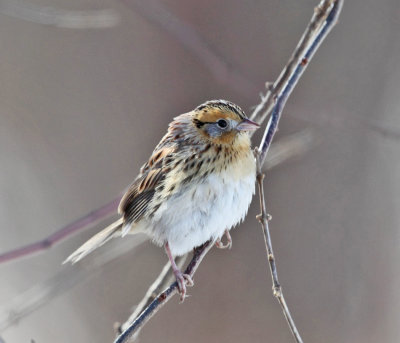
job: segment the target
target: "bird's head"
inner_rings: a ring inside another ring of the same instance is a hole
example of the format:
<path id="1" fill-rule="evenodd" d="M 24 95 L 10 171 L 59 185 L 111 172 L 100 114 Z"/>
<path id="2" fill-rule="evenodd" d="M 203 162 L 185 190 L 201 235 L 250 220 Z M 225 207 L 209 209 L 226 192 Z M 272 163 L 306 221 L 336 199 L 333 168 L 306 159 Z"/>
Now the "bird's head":
<path id="1" fill-rule="evenodd" d="M 248 132 L 257 130 L 260 126 L 256 123 L 248 119 L 243 110 L 238 106 L 226 100 L 212 100 L 198 106 L 194 111 L 193 122 L 194 125 L 205 138 L 215 144 L 229 145 L 233 144 L 236 139 L 241 136 L 248 140 L 249 136 Z"/>

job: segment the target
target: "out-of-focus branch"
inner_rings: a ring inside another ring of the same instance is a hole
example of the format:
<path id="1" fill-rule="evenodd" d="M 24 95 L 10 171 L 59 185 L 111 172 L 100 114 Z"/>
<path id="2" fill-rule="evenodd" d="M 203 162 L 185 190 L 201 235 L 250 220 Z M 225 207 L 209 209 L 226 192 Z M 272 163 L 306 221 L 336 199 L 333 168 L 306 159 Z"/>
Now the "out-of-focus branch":
<path id="1" fill-rule="evenodd" d="M 114 260 L 123 254 L 134 251 L 134 248 L 148 239 L 143 235 L 135 235 L 137 236 L 124 239 L 106 249 L 99 249 L 94 258 L 90 258 L 83 263 L 77 263 L 73 265 L 66 265 L 53 275 L 47 279 L 31 286 L 25 291 L 12 298 L 0 306 L 0 332 L 2 333 L 8 328 L 14 325 L 19 324 L 28 316 L 37 310 L 64 293 L 70 291 L 73 287 L 86 280 L 100 269 L 104 265 Z"/>
<path id="2" fill-rule="evenodd" d="M 156 297 L 147 307 L 135 320 L 135 321 L 128 326 L 117 338 L 114 343 L 126 343 L 143 327 L 162 306 L 178 292 L 178 285 L 176 281 L 165 290 Z M 184 273 L 189 275 L 193 277 L 199 265 L 204 257 L 211 248 L 215 242 L 209 241 L 194 250 L 193 257 L 186 269 Z"/>
<path id="3" fill-rule="evenodd" d="M 290 160 L 304 155 L 315 145 L 318 140 L 317 136 L 313 130 L 309 128 L 303 130 L 280 138 L 271 148 L 267 156 L 265 161 L 263 170 L 269 170 Z"/>
<path id="4" fill-rule="evenodd" d="M 60 242 L 73 234 L 82 230 L 89 226 L 92 226 L 99 222 L 116 213 L 116 212 L 121 196 L 119 196 L 110 202 L 71 223 L 52 234 L 44 239 L 10 251 L 0 254 L 0 264 L 11 261 L 46 250 Z"/>
<path id="5" fill-rule="evenodd" d="M 204 66 L 209 69 L 216 80 L 237 92 L 250 98 L 254 97 L 258 90 L 257 86 L 235 68 L 231 66 L 220 56 L 216 52 L 194 28 L 177 17 L 165 7 L 162 1 L 156 0 L 149 0 L 145 1 L 139 0 L 121 0 L 127 7 L 131 8 L 152 23 L 167 32 L 178 41 L 190 52 L 203 63 Z"/>
<path id="6" fill-rule="evenodd" d="M 290 328 L 297 342 L 302 343 L 302 340 L 291 316 L 282 293 L 278 280 L 276 266 L 272 248 L 271 239 L 268 226 L 268 217 L 266 213 L 265 203 L 262 182 L 263 176 L 261 168 L 265 160 L 275 133 L 286 101 L 318 47 L 336 23 L 344 0 L 322 0 L 316 8 L 309 24 L 299 43 L 287 64 L 275 83 L 270 86 L 267 94 L 256 108 L 251 118 L 261 123 L 271 114 L 259 149 L 257 149 L 258 182 L 260 191 L 260 200 L 262 212 L 259 218 L 262 223 L 268 259 L 270 263 L 271 272 L 273 283 L 274 294 L 278 299 L 281 305 Z M 139 331 L 143 326 L 173 294 L 177 292 L 177 283 L 175 282 L 165 291 L 160 294 L 126 329 L 116 340 L 115 343 L 125 343 Z M 199 264 L 201 260 L 196 260 L 196 253 L 189 266 L 193 263 Z M 202 258 L 213 245 L 208 245 L 208 249 L 202 251 Z"/>
<path id="7" fill-rule="evenodd" d="M 114 9 L 90 10 L 74 11 L 54 8 L 47 6 L 36 5 L 27 1 L 15 0 L 0 0 L 0 13 L 4 15 L 43 25 L 49 25 L 63 28 L 76 29 L 90 29 L 109 28 L 118 25 L 120 21 L 120 16 Z"/>

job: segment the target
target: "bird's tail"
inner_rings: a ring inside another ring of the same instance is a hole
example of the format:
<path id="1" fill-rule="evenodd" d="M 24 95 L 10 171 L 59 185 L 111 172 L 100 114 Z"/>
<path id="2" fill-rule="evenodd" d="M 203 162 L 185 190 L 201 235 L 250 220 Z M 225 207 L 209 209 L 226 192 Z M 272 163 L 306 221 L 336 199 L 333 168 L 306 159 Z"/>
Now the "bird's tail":
<path id="1" fill-rule="evenodd" d="M 91 252 L 104 244 L 112 238 L 121 235 L 121 230 L 123 223 L 123 219 L 121 218 L 114 222 L 104 229 L 92 237 L 81 246 L 68 257 L 63 263 L 64 264 L 69 262 L 74 263 L 78 262 L 80 260 Z"/>

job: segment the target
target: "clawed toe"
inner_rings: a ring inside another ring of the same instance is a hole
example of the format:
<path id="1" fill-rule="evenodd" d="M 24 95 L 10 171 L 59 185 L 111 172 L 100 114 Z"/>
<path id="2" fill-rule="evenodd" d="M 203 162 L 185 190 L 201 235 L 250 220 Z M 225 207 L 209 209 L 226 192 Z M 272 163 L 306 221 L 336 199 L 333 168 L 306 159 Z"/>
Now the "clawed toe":
<path id="1" fill-rule="evenodd" d="M 172 269 L 175 276 L 178 287 L 178 288 L 180 295 L 180 301 L 183 302 L 186 296 L 186 286 L 191 287 L 194 285 L 193 279 L 192 278 L 189 274 L 185 274 L 181 272 L 179 268 L 177 266 L 171 252 L 168 241 L 165 244 L 165 249 L 171 264 Z"/>
<path id="2" fill-rule="evenodd" d="M 215 243 L 215 246 L 220 249 L 231 249 L 232 247 L 232 239 L 230 235 L 228 230 L 225 230 L 224 234 L 227 240 L 226 244 L 223 243 L 221 239 L 222 238 L 218 238 Z"/>
<path id="3" fill-rule="evenodd" d="M 185 298 L 186 296 L 187 298 L 186 291 L 186 286 L 191 287 L 195 284 L 194 283 L 192 277 L 188 274 L 184 274 L 179 271 L 175 273 L 176 281 L 177 281 L 180 295 L 180 301 L 183 302 Z"/>
<path id="4" fill-rule="evenodd" d="M 188 287 L 192 287 L 194 286 L 194 282 L 192 278 L 189 274 L 182 274 L 182 275 L 185 280 L 186 284 Z"/>

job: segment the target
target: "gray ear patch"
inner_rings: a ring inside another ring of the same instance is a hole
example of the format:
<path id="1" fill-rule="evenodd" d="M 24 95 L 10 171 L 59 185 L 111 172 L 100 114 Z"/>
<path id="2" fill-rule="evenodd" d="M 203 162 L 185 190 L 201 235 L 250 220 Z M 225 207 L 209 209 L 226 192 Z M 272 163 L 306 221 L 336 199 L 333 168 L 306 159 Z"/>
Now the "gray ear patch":
<path id="1" fill-rule="evenodd" d="M 209 135 L 209 136 L 213 138 L 219 137 L 225 132 L 229 132 L 232 128 L 232 124 L 231 120 L 221 119 L 214 123 L 207 123 L 207 127 L 206 125 L 205 130 Z"/>

